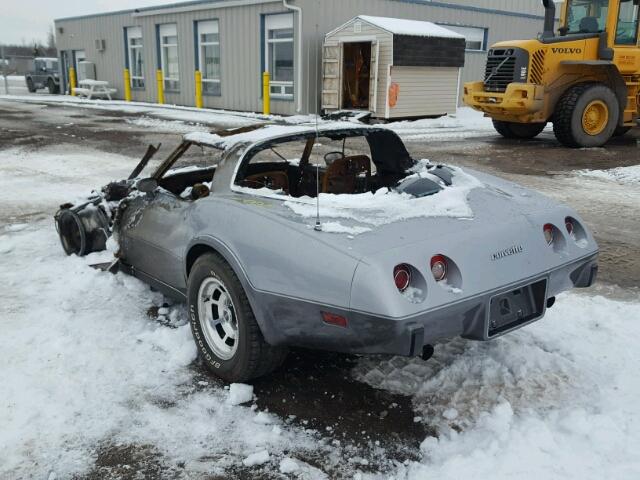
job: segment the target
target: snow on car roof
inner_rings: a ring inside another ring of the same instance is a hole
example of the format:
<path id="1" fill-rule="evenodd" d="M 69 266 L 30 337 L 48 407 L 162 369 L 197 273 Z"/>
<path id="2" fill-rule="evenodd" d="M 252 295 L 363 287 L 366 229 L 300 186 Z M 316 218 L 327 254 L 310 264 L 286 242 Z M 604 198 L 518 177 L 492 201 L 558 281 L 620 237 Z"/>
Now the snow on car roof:
<path id="1" fill-rule="evenodd" d="M 345 122 L 323 122 L 317 126 L 313 124 L 287 125 L 276 125 L 268 124 L 253 130 L 248 131 L 241 129 L 242 131 L 236 134 L 222 135 L 214 133 L 198 132 L 192 132 L 185 135 L 184 140 L 221 149 L 227 149 L 235 145 L 242 143 L 254 143 L 289 135 L 312 133 L 318 130 L 320 134 L 338 130 L 351 130 L 374 129 L 375 127 L 359 123 Z"/>
<path id="2" fill-rule="evenodd" d="M 384 17 L 380 17 L 364 15 L 360 15 L 355 17 L 383 29 L 393 34 L 404 35 L 428 37 L 449 38 L 465 38 L 463 35 L 428 21 L 423 21 Z"/>

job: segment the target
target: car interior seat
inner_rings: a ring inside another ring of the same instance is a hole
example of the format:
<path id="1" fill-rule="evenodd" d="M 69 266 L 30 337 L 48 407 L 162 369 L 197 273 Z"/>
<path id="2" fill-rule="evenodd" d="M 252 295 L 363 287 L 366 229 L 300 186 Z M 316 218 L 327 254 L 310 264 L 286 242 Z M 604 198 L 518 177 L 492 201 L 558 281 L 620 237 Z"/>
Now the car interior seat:
<path id="1" fill-rule="evenodd" d="M 371 164 L 371 159 L 365 155 L 356 155 L 334 160 L 328 167 L 323 178 L 322 185 L 322 193 L 342 194 L 349 193 L 355 193 L 356 187 L 358 183 L 358 177 L 364 174 L 366 178 L 366 186 L 370 184 L 371 173 L 372 169 Z"/>

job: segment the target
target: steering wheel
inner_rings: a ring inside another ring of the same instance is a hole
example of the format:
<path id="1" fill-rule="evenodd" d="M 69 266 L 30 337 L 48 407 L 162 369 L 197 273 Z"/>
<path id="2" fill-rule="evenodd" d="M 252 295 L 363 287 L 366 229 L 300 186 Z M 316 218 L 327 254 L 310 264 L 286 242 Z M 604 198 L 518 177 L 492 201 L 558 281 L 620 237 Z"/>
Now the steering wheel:
<path id="1" fill-rule="evenodd" d="M 331 151 L 333 152 L 329 152 L 324 155 L 324 160 L 326 165 L 331 165 L 334 161 L 345 158 L 345 156 L 344 152 L 340 151 Z"/>

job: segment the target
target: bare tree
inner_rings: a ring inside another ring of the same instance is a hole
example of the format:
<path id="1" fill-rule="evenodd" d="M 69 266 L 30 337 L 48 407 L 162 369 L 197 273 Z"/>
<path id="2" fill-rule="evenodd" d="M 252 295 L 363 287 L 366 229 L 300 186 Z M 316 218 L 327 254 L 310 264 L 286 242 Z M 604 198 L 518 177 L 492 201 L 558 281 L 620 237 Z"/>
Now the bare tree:
<path id="1" fill-rule="evenodd" d="M 50 50 L 55 50 L 56 48 L 56 39 L 54 27 L 55 26 L 51 25 L 50 24 L 47 36 L 47 48 Z"/>

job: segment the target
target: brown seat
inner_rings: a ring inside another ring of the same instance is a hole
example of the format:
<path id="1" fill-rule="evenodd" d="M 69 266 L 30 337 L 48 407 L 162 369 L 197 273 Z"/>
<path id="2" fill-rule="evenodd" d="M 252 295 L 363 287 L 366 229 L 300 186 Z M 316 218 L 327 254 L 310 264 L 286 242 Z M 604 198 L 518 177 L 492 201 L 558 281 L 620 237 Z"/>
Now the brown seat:
<path id="1" fill-rule="evenodd" d="M 357 185 L 357 180 L 360 175 L 365 174 L 366 176 L 367 185 L 369 184 L 371 175 L 371 161 L 369 157 L 365 155 L 355 155 L 336 160 L 328 167 L 324 176 L 322 184 L 322 193 L 343 194 L 347 194 L 354 193 Z"/>
<path id="2" fill-rule="evenodd" d="M 251 175 L 246 177 L 242 183 L 243 186 L 257 189 L 265 187 L 274 190 L 283 190 L 287 195 L 289 192 L 289 181 L 288 176 L 285 172 L 279 171 L 271 171 L 267 172 Z"/>

